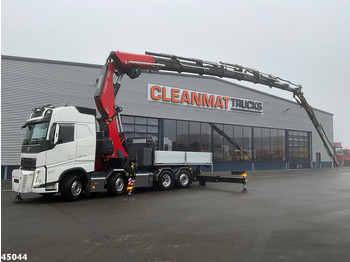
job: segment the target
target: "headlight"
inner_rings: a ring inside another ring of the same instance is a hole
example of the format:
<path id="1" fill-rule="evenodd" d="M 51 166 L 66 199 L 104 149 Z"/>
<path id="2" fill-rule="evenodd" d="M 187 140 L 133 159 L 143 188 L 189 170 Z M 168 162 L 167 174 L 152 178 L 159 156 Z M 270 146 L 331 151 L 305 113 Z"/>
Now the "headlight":
<path id="1" fill-rule="evenodd" d="M 45 183 L 45 175 L 46 169 L 44 167 L 40 167 L 36 169 L 34 174 L 33 187 L 36 187 L 44 183 Z"/>

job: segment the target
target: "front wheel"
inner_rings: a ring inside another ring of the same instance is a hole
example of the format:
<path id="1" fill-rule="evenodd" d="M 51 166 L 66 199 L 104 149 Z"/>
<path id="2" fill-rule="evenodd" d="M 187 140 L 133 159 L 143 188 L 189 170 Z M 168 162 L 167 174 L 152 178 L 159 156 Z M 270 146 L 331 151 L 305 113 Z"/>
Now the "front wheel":
<path id="1" fill-rule="evenodd" d="M 69 176 L 65 178 L 62 182 L 60 189 L 62 197 L 67 200 L 69 201 L 73 201 L 77 200 L 82 196 L 83 192 L 83 181 L 81 177 L 77 175 L 72 175 L 74 176 Z"/>

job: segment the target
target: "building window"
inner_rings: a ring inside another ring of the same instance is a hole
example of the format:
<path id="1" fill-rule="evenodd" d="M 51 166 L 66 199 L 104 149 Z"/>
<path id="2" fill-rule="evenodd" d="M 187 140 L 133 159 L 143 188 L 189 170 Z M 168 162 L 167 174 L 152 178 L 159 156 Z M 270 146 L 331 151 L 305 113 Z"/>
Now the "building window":
<path id="1" fill-rule="evenodd" d="M 251 161 L 251 144 L 252 128 L 248 127 L 228 125 L 213 124 L 214 134 L 214 160 L 227 162 L 234 161 Z"/>
<path id="2" fill-rule="evenodd" d="M 213 142 L 214 142 L 213 146 L 214 150 L 214 161 L 220 162 L 224 161 L 224 159 L 228 157 L 230 153 L 229 151 L 229 147 L 224 144 L 223 127 L 225 125 L 219 124 L 215 124 L 214 127 Z"/>
<path id="3" fill-rule="evenodd" d="M 189 122 L 189 136 L 188 141 L 189 147 L 189 151 L 201 151 L 201 123 L 199 122 Z"/>
<path id="4" fill-rule="evenodd" d="M 280 162 L 286 160 L 285 154 L 286 150 L 285 143 L 285 130 L 269 128 L 264 128 L 254 127 L 254 161 L 276 161 Z"/>
<path id="5" fill-rule="evenodd" d="M 123 115 L 121 119 L 122 119 L 123 128 L 125 137 L 127 138 L 140 137 L 152 137 L 155 142 L 156 146 L 156 148 L 160 148 L 158 147 L 159 133 L 159 119 L 153 118 L 141 117 L 127 116 Z"/>
<path id="6" fill-rule="evenodd" d="M 242 160 L 249 161 L 253 160 L 252 159 L 252 127 L 248 127 L 244 126 L 243 129 L 243 153 Z"/>
<path id="7" fill-rule="evenodd" d="M 163 149 L 167 151 L 211 151 L 211 125 L 207 123 L 203 123 L 191 121 L 175 120 L 164 119 L 164 138 Z"/>
<path id="8" fill-rule="evenodd" d="M 224 132 L 223 147 L 228 149 L 228 154 L 225 155 L 223 160 L 228 162 L 233 160 L 235 157 L 237 150 L 237 149 L 235 146 L 235 144 L 232 139 L 233 138 L 234 130 L 233 132 L 234 128 L 232 125 L 224 125 L 223 130 Z"/>
<path id="9" fill-rule="evenodd" d="M 212 143 L 212 138 L 211 140 L 212 134 L 211 136 L 212 130 L 212 128 L 210 124 L 208 123 L 201 123 L 201 128 L 200 139 L 201 137 L 200 144 L 201 146 L 200 151 L 205 152 L 210 152 L 212 151 L 211 147 Z"/>
<path id="10" fill-rule="evenodd" d="M 272 145 L 271 147 L 273 152 L 272 153 L 274 162 L 275 161 L 286 161 L 286 151 L 285 140 L 286 142 L 285 135 L 286 131 L 284 130 L 277 129 L 276 132 L 274 132 L 272 133 L 276 135 L 271 138 Z"/>
<path id="11" fill-rule="evenodd" d="M 188 146 L 189 130 L 189 125 L 188 121 L 177 121 L 177 129 L 176 127 L 177 134 L 176 132 L 177 138 L 177 146 L 176 150 L 183 151 L 184 151 L 188 150 Z"/>
<path id="12" fill-rule="evenodd" d="M 163 126 L 163 150 L 170 151 L 188 151 L 213 152 L 213 158 L 215 162 L 253 161 L 262 162 L 282 162 L 286 161 L 286 131 L 281 129 L 254 127 L 234 125 L 214 124 L 191 121 L 166 119 L 162 120 Z M 144 132 L 152 130 L 156 132 L 158 128 L 155 121 L 149 119 L 146 123 L 144 119 L 133 119 L 137 122 L 132 123 L 132 119 L 126 119 L 127 128 L 133 128 L 138 132 Z M 299 136 L 299 131 L 297 144 L 295 138 L 291 137 L 291 144 L 295 143 L 298 146 L 308 144 L 307 139 L 304 134 Z M 298 147 L 298 157 L 304 157 L 305 151 L 309 152 L 309 149 L 301 148 Z M 296 148 L 291 148 L 289 152 L 294 152 Z"/>
<path id="13" fill-rule="evenodd" d="M 176 141 L 176 120 L 169 120 L 165 119 L 164 122 L 164 140 L 163 149 L 166 151 L 171 151 L 176 150 L 177 146 Z"/>

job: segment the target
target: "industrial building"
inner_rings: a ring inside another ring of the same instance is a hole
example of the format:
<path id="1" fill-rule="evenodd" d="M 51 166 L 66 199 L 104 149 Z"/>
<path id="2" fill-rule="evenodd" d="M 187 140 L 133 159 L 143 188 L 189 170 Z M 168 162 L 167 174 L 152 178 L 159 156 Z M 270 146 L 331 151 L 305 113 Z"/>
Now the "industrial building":
<path id="1" fill-rule="evenodd" d="M 275 170 L 303 168 L 319 168 L 332 167 L 332 161 L 324 149 L 323 144 L 305 111 L 297 103 L 269 94 L 266 87 L 257 85 L 254 89 L 243 86 L 243 82 L 233 81 L 212 77 L 174 73 L 144 71 L 138 79 L 123 78 L 122 85 L 117 97 L 117 104 L 123 108 L 122 117 L 124 131 L 126 138 L 152 136 L 159 150 L 202 151 L 213 153 L 214 171 L 242 170 Z M 99 76 L 101 65 L 86 64 L 9 56 L 2 56 L 1 99 L 1 179 L 10 179 L 12 170 L 19 166 L 21 146 L 25 131 L 21 127 L 29 116 L 33 108 L 49 104 L 56 106 L 74 105 L 94 108 L 95 81 Z M 329 139 L 333 142 L 333 114 L 314 108 L 316 116 L 323 127 Z"/>

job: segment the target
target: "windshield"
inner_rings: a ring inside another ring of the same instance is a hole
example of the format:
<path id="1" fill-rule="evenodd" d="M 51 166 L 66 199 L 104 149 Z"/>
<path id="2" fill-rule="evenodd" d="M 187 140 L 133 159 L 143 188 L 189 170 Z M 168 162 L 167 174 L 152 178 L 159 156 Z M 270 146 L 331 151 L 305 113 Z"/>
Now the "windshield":
<path id="1" fill-rule="evenodd" d="M 38 144 L 42 141 L 46 140 L 46 136 L 48 128 L 49 123 L 47 122 L 43 123 L 29 124 L 27 127 L 26 134 L 23 143 L 24 145 L 29 144 Z"/>
<path id="2" fill-rule="evenodd" d="M 335 147 L 336 154 L 337 153 L 343 153 L 342 148 L 343 147 Z"/>

